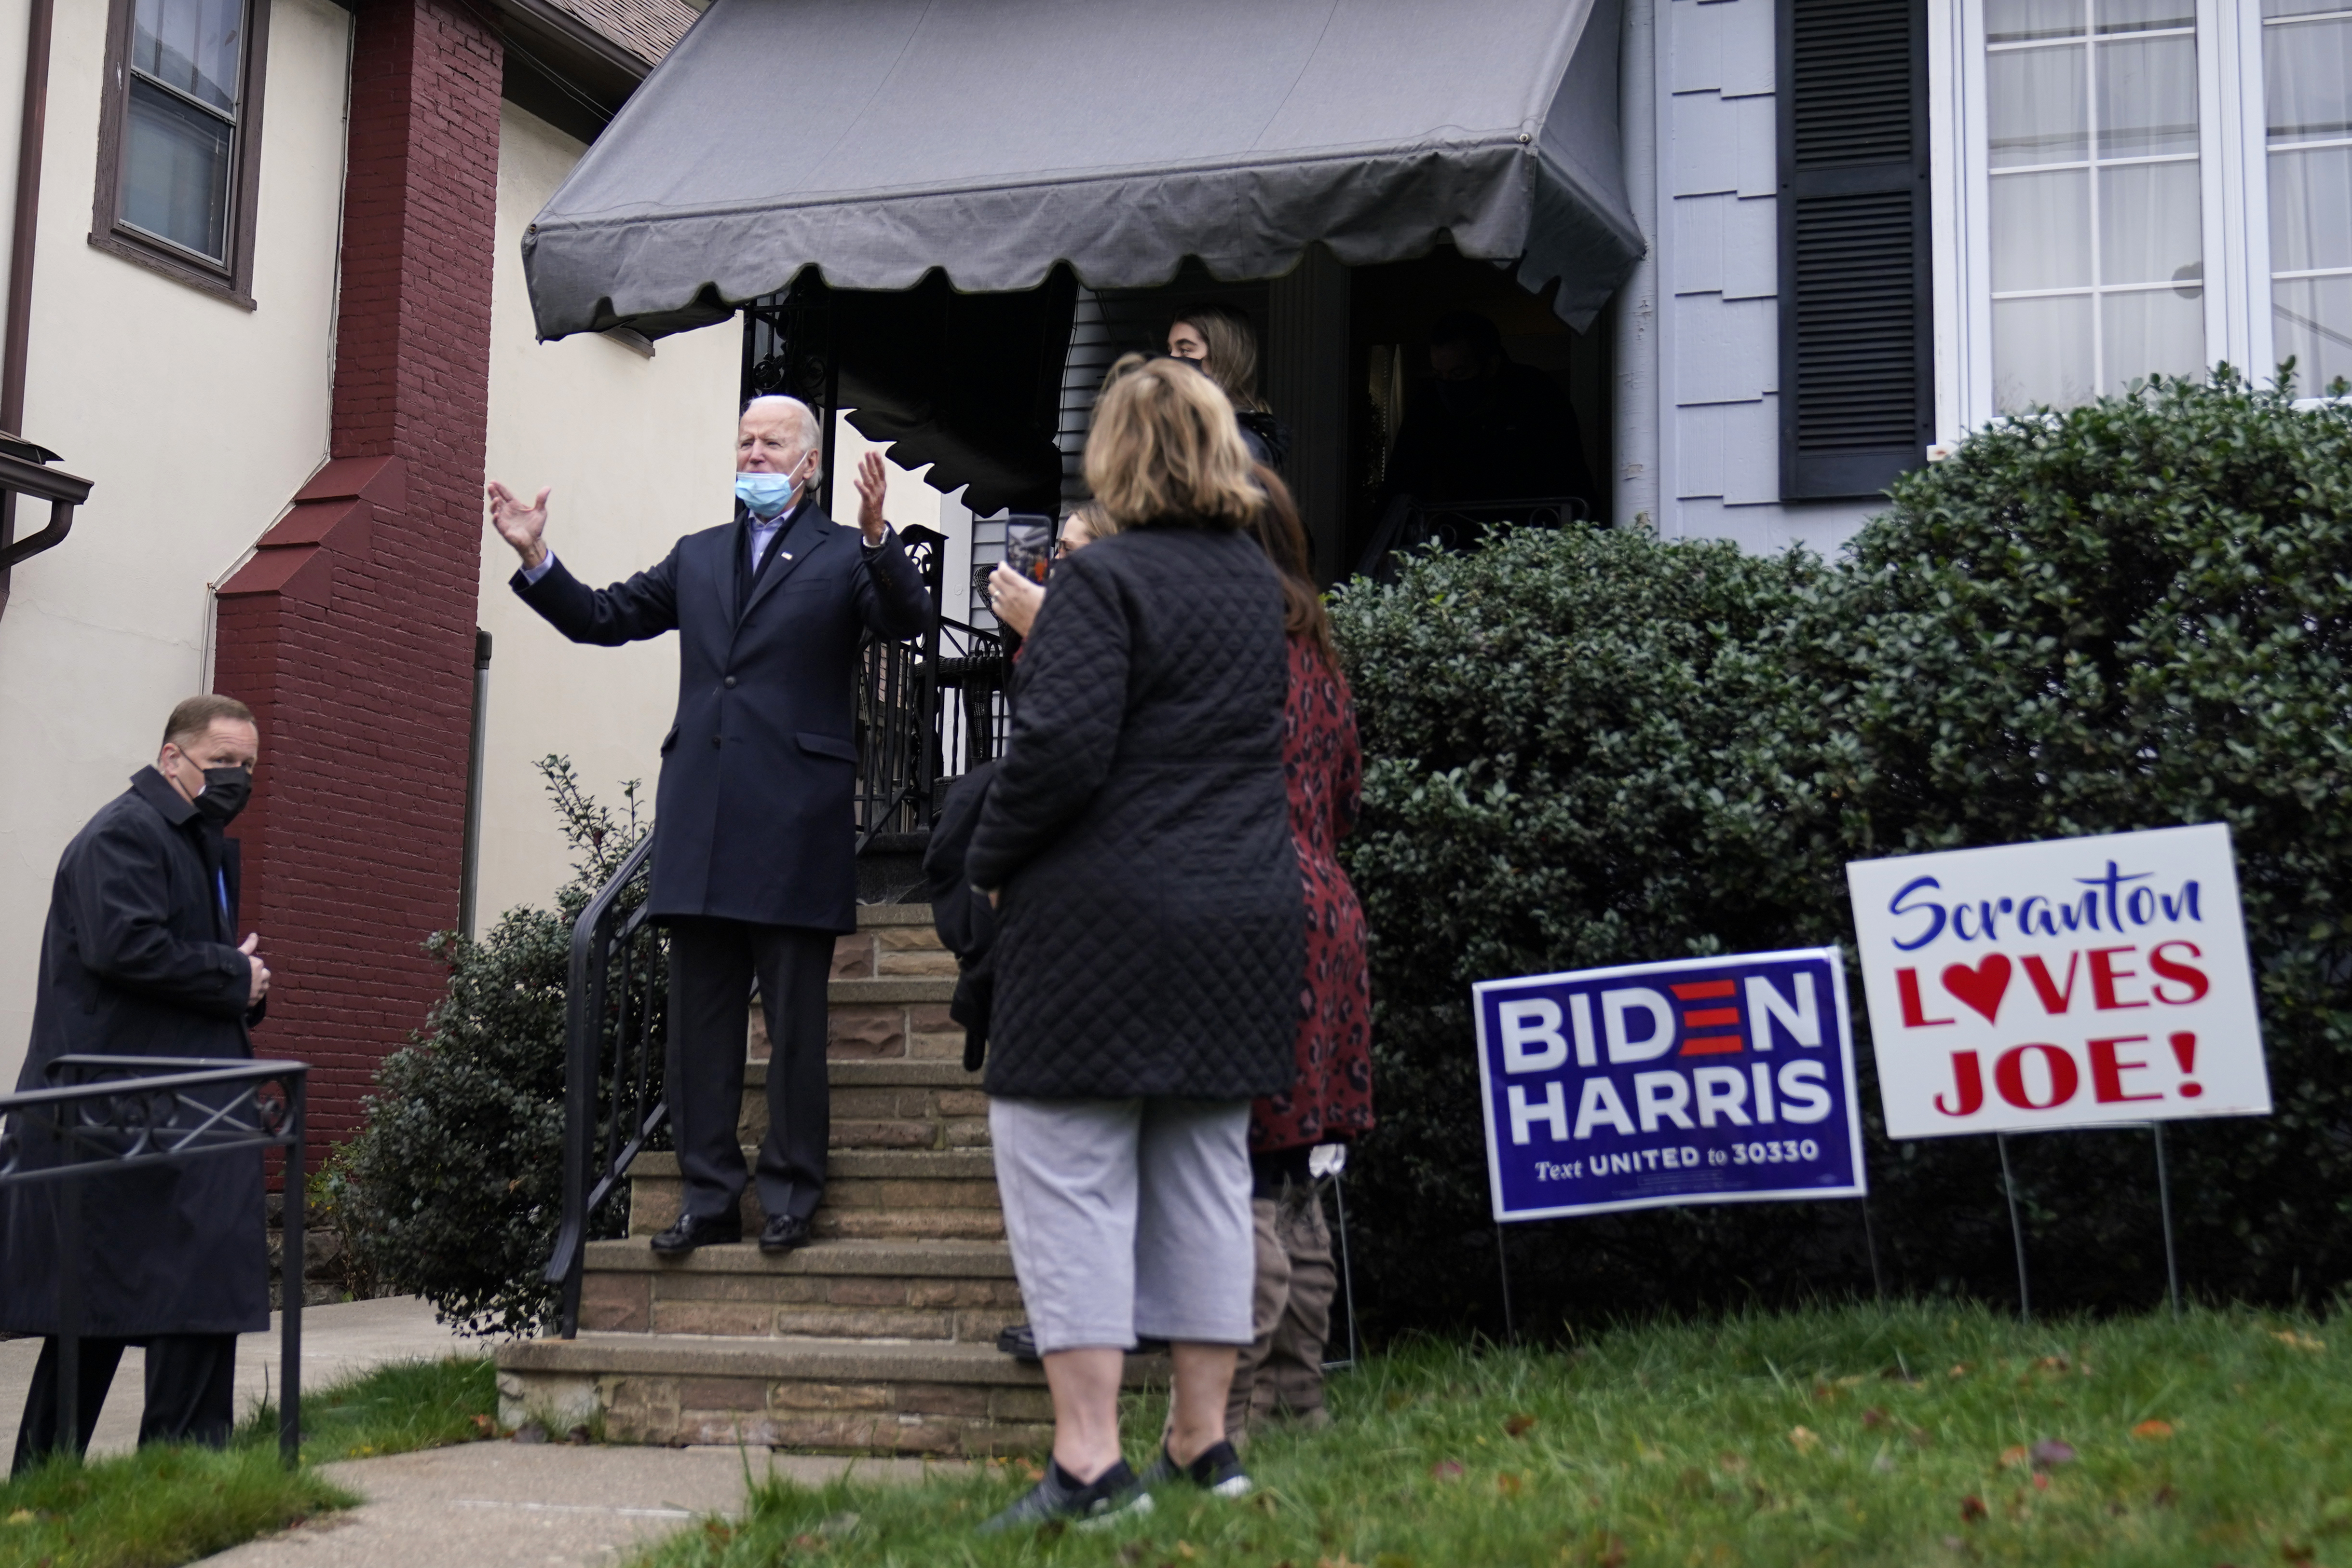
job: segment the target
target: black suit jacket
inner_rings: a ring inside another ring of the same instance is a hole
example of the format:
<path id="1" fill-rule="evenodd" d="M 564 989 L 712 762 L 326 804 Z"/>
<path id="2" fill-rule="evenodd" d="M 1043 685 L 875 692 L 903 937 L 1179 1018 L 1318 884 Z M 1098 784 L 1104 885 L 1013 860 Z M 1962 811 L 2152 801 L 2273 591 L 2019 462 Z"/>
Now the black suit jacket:
<path id="1" fill-rule="evenodd" d="M 840 526 L 808 500 L 787 521 L 764 569 L 744 595 L 737 559 L 747 550 L 745 519 L 683 537 L 658 565 L 603 590 L 589 590 L 557 563 L 533 584 L 517 573 L 511 584 L 523 600 L 572 641 L 609 646 L 679 632 L 679 693 L 676 720 L 662 745 L 650 912 L 656 917 L 703 916 L 846 932 L 855 929 L 854 787 L 857 755 L 853 716 L 856 656 L 863 630 L 895 639 L 926 631 L 934 614 L 927 586 L 894 532 L 869 552 L 856 529 Z"/>
<path id="2" fill-rule="evenodd" d="M 152 766 L 91 819 L 63 853 L 52 885 L 28 1053 L 16 1089 L 46 1089 L 48 1064 L 68 1054 L 175 1058 L 249 1058 L 250 966 L 237 949 L 238 845 L 206 830 L 193 807 Z M 130 1338 L 158 1333 L 232 1333 L 265 1329 L 268 1323 L 261 1157 L 254 1151 L 93 1178 L 83 1186 L 81 1256 L 84 1334 Z M 28 1184 L 0 1192 L 0 1331 L 57 1333 L 57 1188 Z M 20 1119 L 11 1131 L 28 1170 L 58 1163 L 55 1142 L 39 1125 Z"/>

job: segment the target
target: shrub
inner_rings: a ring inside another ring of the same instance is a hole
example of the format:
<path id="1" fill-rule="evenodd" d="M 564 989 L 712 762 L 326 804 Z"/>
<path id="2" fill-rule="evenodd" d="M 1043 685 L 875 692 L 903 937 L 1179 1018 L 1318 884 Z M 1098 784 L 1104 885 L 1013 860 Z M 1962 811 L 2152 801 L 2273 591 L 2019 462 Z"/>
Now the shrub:
<path id="1" fill-rule="evenodd" d="M 1353 584 L 1334 602 L 1367 751 L 1365 823 L 1347 856 L 1373 928 L 1379 1130 L 1356 1169 L 1353 1208 L 1366 1300 L 1391 1323 L 1500 1325 L 1466 989 L 1476 978 L 1853 940 L 1842 865 L 1864 857 L 2221 819 L 2234 830 L 2279 1114 L 2172 1131 L 2184 1270 L 2193 1287 L 2253 1298 L 2306 1297 L 2352 1278 L 2342 1226 L 2352 1172 L 2352 1089 L 2345 1086 L 2352 807 L 2345 803 L 2347 654 L 2352 656 L 2352 412 L 2304 410 L 2222 373 L 2210 385 L 2160 381 L 2085 408 L 2000 423 L 1903 481 L 1837 563 L 1740 557 L 1729 546 L 1577 531 L 1510 537 L 1475 555 L 1418 561 L 1391 590 Z M 1774 1298 L 1871 1286 L 1871 1260 L 1854 1204 L 1683 1209 L 1530 1227 L 1510 1248 L 1522 1310 L 1625 1311 L 1751 1292 Z M 2113 1131 L 2014 1141 L 2039 1300 L 2144 1305 L 2162 1289 L 2147 1138 Z M 1986 1138 L 1888 1144 L 1878 1127 L 1864 1023 L 1858 1017 L 1876 1238 L 1890 1288 L 2003 1295 L 2015 1287 L 1994 1148 Z"/>
<path id="2" fill-rule="evenodd" d="M 449 987 L 411 1044 L 384 1061 L 362 1132 L 332 1155 L 321 1180 L 332 1223 L 340 1226 L 357 1267 L 383 1284 L 425 1296 L 441 1318 L 468 1333 L 527 1334 L 551 1321 L 556 1291 L 541 1281 L 562 1215 L 565 994 L 570 929 L 590 899 L 648 830 L 637 818 L 635 784 L 626 786 L 625 815 L 599 805 L 583 792 L 568 762 L 551 756 L 539 763 L 575 855 L 574 876 L 555 896 L 555 909 L 511 909 L 478 942 L 440 931 L 426 945 L 450 965 Z M 600 1212 L 594 1235 L 622 1235 L 626 1220 L 626 1194 Z"/>

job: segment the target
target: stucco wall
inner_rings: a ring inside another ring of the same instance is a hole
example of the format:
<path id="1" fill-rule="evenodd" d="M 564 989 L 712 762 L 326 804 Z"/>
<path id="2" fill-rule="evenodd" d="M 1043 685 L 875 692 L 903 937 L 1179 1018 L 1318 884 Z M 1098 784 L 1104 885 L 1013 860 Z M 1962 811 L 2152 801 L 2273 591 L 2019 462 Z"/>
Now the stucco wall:
<path id="1" fill-rule="evenodd" d="M 584 151 L 584 144 L 509 102 L 502 114 L 487 472 L 523 494 L 551 485 L 548 539 L 572 572 L 599 586 L 656 563 L 678 536 L 729 516 L 741 336 L 731 323 L 661 339 L 651 359 L 596 333 L 537 342 L 520 252 L 524 230 Z M 551 753 L 569 757 L 591 795 L 617 806 L 624 780 L 641 779 L 648 813 L 661 741 L 676 702 L 677 657 L 672 637 L 612 649 L 571 645 L 531 612 L 508 588 L 517 558 L 488 527 L 485 510 L 479 621 L 493 636 L 481 820 L 478 931 L 516 904 L 547 905 L 571 863 L 535 762 Z"/>
<path id="2" fill-rule="evenodd" d="M 1779 494 L 1775 51 L 1773 0 L 1656 0 L 1658 185 L 1662 206 L 1654 248 L 1663 272 L 1659 350 L 1661 528 L 1669 536 L 1732 538 L 1752 551 L 1773 551 L 1796 542 L 1832 553 L 1875 508 L 1866 503 L 1781 504 Z"/>
<path id="3" fill-rule="evenodd" d="M 272 9 L 251 312 L 89 247 L 107 5 L 92 0 L 57 6 L 24 433 L 65 455 L 62 466 L 95 482 L 67 543 L 17 568 L 0 634 L 0 731 L 16 738 L 16 785 L 0 796 L 0 879 L 17 894 L 0 904 L 0 1081 L 13 1086 L 26 1042 L 47 893 L 60 851 L 84 821 L 154 754 L 169 707 L 205 684 L 210 590 L 282 511 L 327 454 L 350 29 L 350 15 L 323 0 L 275 0 Z M 12 172 L 27 8 L 22 0 L 0 0 L 0 81 L 6 82 L 0 170 Z"/>

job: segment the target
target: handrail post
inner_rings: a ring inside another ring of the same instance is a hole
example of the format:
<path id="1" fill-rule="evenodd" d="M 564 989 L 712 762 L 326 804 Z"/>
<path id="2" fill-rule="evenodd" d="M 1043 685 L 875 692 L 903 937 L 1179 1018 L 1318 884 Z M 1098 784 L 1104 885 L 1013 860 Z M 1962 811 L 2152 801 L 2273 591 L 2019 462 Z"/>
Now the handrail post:
<path id="1" fill-rule="evenodd" d="M 299 1468 L 300 1449 L 301 1321 L 307 1275 L 305 1223 L 307 1201 L 306 1121 L 306 1074 L 295 1076 L 284 1085 L 289 1103 L 289 1142 L 283 1171 L 280 1284 L 281 1346 L 281 1402 L 279 1415 L 279 1446 L 282 1463 L 289 1468 Z"/>

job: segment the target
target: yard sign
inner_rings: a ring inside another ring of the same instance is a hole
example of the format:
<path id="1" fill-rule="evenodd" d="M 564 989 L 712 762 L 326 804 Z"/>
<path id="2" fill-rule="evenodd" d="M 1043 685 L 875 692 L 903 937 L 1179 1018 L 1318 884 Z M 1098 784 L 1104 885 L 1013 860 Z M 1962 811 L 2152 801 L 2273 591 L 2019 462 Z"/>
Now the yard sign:
<path id="1" fill-rule="evenodd" d="M 1851 1032 L 1842 955 L 1832 948 L 1657 963 L 1478 983 L 1474 993 L 1494 1216 L 1500 1222 L 1692 1204 L 1863 1195 L 1864 1189 Z"/>
<path id="2" fill-rule="evenodd" d="M 1847 869 L 1887 1132 L 1896 1138 L 2047 1130 L 2269 1112 L 2271 1102 L 2228 828 L 2207 825 L 1849 863 Z"/>

